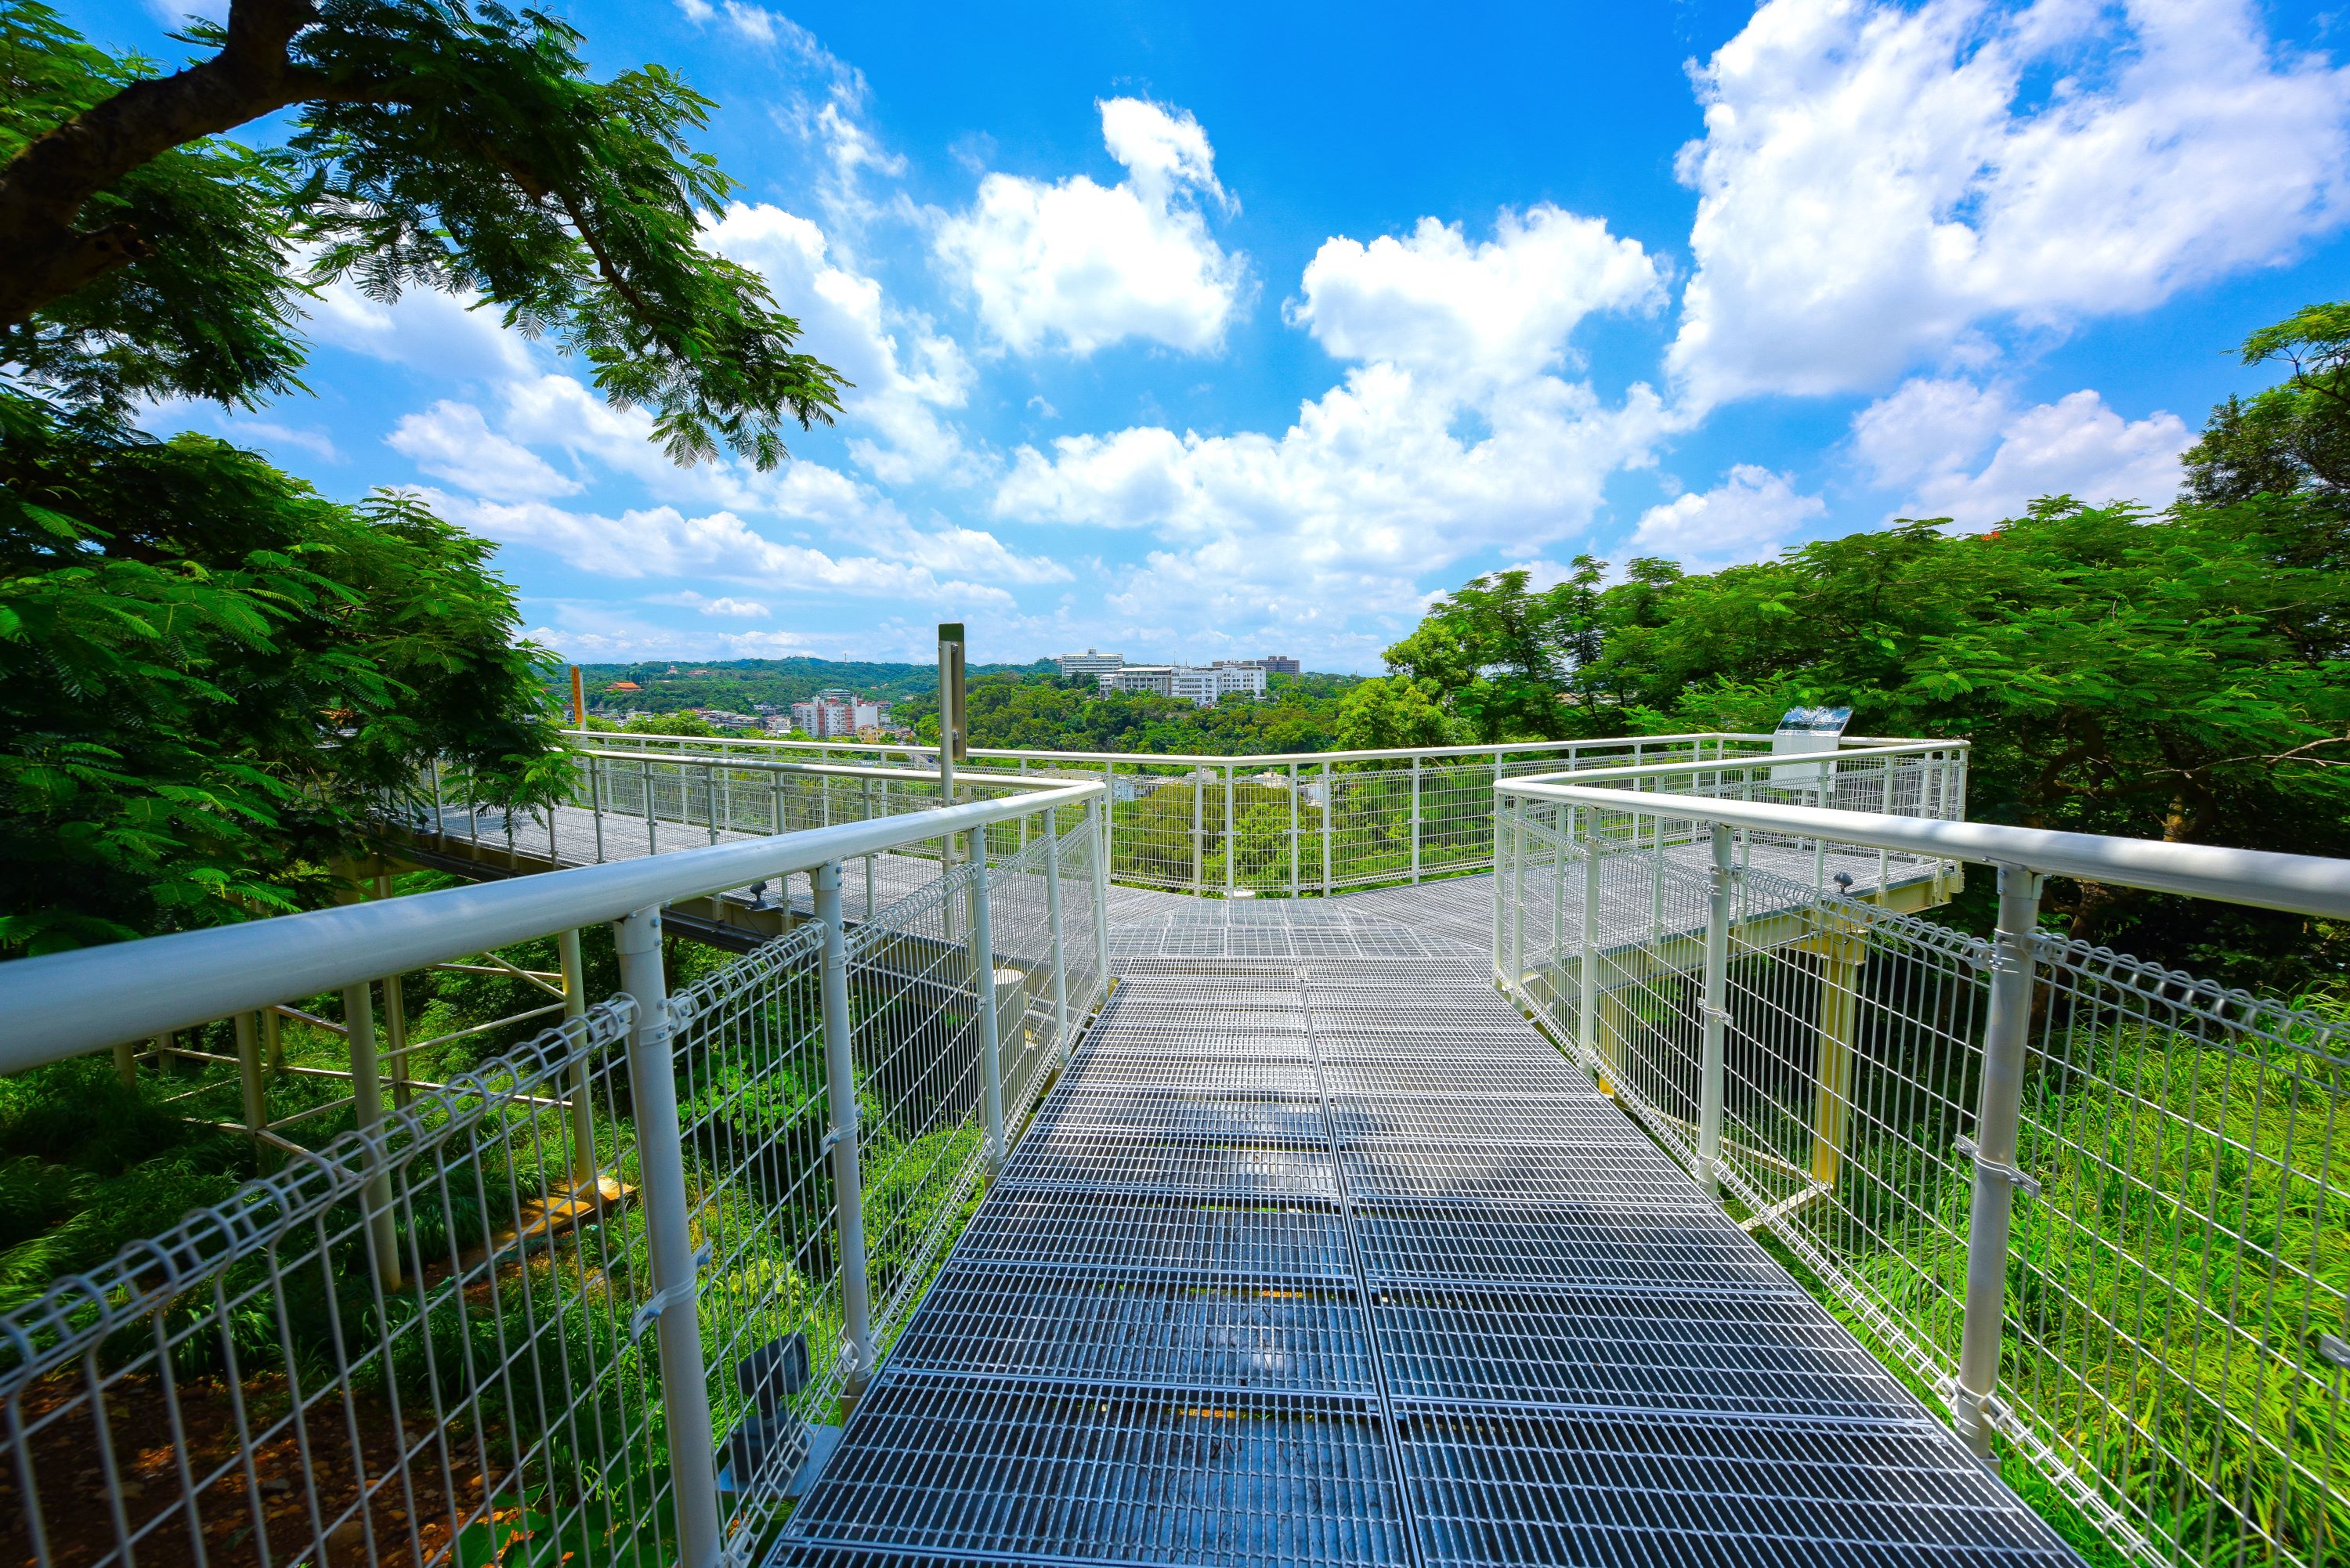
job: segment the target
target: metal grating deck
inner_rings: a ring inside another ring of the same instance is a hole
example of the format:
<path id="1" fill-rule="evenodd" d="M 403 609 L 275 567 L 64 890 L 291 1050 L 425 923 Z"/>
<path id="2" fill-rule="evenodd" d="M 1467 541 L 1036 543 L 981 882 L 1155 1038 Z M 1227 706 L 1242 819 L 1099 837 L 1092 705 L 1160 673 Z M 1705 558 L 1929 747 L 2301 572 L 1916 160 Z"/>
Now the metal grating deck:
<path id="1" fill-rule="evenodd" d="M 1401 1564 L 2065 1564 L 2078 1562 L 1945 1428 L 1492 989 L 1486 962 L 1458 936 L 1367 915 L 1370 896 L 1283 904 L 1151 900 L 1113 935 L 1121 985 L 1020 1142 L 855 1415 L 840 1449 L 785 1527 L 774 1568 L 941 1568 L 947 1563 Z"/>

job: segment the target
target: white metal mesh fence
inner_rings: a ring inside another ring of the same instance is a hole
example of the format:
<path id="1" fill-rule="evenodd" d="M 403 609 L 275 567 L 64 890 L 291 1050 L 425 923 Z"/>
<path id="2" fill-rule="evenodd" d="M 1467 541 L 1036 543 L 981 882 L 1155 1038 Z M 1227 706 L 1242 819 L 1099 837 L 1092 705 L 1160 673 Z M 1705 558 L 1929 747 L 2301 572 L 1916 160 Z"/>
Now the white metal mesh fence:
<path id="1" fill-rule="evenodd" d="M 619 997 L 293 1165 L 0 1321 L 0 1397 L 9 1453 L 0 1469 L 0 1552 L 36 1566 L 121 1563 L 671 1563 L 684 1551 L 660 1334 L 651 1249 L 655 1205 L 638 1158 L 627 997 Z M 754 1551 L 900 1327 L 978 1199 L 993 1100 L 1014 1133 L 1102 992 L 1093 820 L 1074 810 L 993 867 L 964 863 L 845 933 L 811 920 L 668 999 L 665 1056 L 675 1083 L 693 1290 L 723 1532 L 733 1552 Z M 993 981 L 1000 1038 L 986 1050 L 983 996 Z M 825 972 L 828 946 L 842 958 L 837 992 Z"/>
<path id="2" fill-rule="evenodd" d="M 2012 1189 L 2012 1225 L 2001 1255 L 1976 1260 L 1995 1307 L 1997 1382 L 1985 1410 L 2012 1483 L 2060 1497 L 2126 1556 L 2173 1563 L 2338 1562 L 2350 1537 L 2350 1428 L 2341 1401 L 2350 1339 L 2350 1194 L 2335 1137 L 2350 1101 L 2350 1032 L 2342 1020 L 2293 1010 L 2044 933 L 2026 937 L 2032 976 L 2014 1159 L 1988 1177 Z M 1719 879 L 1711 832 L 1686 818 L 1517 801 L 1504 827 L 1496 952 L 1499 971 L 1665 1147 L 1719 1187 L 1741 1223 L 1765 1239 L 1918 1391 L 1958 1412 L 1985 1108 L 1985 1044 L 1999 946 L 1890 907 L 1942 902 L 1954 870 L 1919 865 L 1879 874 L 1877 850 L 1726 830 Z"/>

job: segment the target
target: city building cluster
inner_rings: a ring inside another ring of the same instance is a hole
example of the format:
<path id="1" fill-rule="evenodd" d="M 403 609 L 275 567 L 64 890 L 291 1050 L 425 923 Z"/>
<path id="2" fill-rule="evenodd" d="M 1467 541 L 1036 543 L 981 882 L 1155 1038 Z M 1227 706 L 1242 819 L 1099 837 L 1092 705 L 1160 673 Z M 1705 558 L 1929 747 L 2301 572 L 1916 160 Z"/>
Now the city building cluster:
<path id="1" fill-rule="evenodd" d="M 890 705 L 888 701 L 867 699 L 844 689 L 820 691 L 813 699 L 791 704 L 790 727 L 819 740 L 840 739 L 881 740 L 890 728 Z"/>
<path id="2" fill-rule="evenodd" d="M 1128 663 L 1120 653 L 1103 653 L 1089 647 L 1085 652 L 1057 656 L 1059 672 L 1066 677 L 1092 677 L 1104 692 L 1150 693 L 1185 699 L 1201 706 L 1212 706 L 1224 696 L 1237 692 L 1259 699 L 1265 694 L 1269 674 L 1300 674 L 1299 660 L 1289 656 L 1265 656 L 1253 659 L 1220 659 L 1206 665 Z"/>

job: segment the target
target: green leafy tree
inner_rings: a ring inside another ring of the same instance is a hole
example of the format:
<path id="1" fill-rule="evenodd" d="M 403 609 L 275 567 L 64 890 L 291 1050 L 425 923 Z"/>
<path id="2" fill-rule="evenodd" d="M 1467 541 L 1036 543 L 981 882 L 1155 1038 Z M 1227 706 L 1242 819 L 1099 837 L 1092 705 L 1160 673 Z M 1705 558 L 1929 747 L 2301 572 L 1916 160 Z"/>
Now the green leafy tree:
<path id="1" fill-rule="evenodd" d="M 0 845 L 9 867 L 0 951 L 26 951 L 244 918 L 328 898 L 336 859 L 360 846 L 367 806 L 409 787 L 423 757 L 452 761 L 475 800 L 526 808 L 556 794 L 567 775 L 542 653 L 521 645 L 512 591 L 489 570 L 489 549 L 398 495 L 338 505 L 248 453 L 198 437 L 157 443 L 127 423 L 140 401 L 181 397 L 247 407 L 300 389 L 302 308 L 319 286 L 343 279 L 380 301 L 420 286 L 473 296 L 518 330 L 548 336 L 584 358 L 608 400 L 648 410 L 670 454 L 685 462 L 729 450 L 763 467 L 784 460 L 783 427 L 828 419 L 842 382 L 810 355 L 756 275 L 702 248 L 698 227 L 733 186 L 691 143 L 711 105 L 659 66 L 591 78 L 577 33 L 547 15 L 452 0 L 234 0 L 224 26 L 191 24 L 199 57 L 179 71 L 94 47 L 46 5 L 0 0 Z M 272 143 L 244 147 L 224 135 L 268 119 Z"/>
<path id="2" fill-rule="evenodd" d="M 2263 493 L 2282 495 L 2310 489 L 2335 498 L 2350 489 L 2350 302 L 2309 306 L 2250 336 L 2241 348 L 2244 364 L 2278 363 L 2290 368 L 2287 380 L 2245 400 L 2232 397 L 2216 409 L 2202 438 L 2185 455 L 2189 496 L 2207 504 L 2224 504 Z"/>
<path id="3" fill-rule="evenodd" d="M 1336 719 L 1336 742 L 1342 750 L 1368 750 L 1439 746 L 1456 743 L 1463 728 L 1416 682 L 1399 676 L 1367 680 L 1353 689 L 1340 703 Z"/>

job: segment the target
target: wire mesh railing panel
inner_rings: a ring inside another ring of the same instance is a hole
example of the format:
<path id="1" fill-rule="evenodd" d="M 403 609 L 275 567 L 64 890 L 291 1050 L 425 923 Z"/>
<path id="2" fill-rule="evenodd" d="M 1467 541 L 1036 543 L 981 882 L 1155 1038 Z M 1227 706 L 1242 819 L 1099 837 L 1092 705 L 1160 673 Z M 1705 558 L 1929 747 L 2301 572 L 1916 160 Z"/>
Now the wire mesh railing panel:
<path id="1" fill-rule="evenodd" d="M 2350 1025 L 2046 934 L 2029 935 L 2019 1131 L 2012 1167 L 1982 1163 L 1999 944 L 1885 905 L 1939 870 L 1928 863 L 1877 877 L 1875 850 L 1786 836 L 1729 834 L 1719 850 L 1665 799 L 1614 811 L 1582 806 L 1561 835 L 1559 807 L 1534 800 L 1500 834 L 1496 967 L 1660 1145 L 1701 1179 L 1714 1177 L 1739 1224 L 1764 1238 L 1857 1336 L 1967 1429 L 1970 1277 L 1997 1356 L 1992 1393 L 1978 1397 L 2012 1483 L 2036 1485 L 2078 1542 L 2097 1534 L 2126 1557 L 2177 1563 L 2338 1562 L 2350 1532 L 2350 1427 L 2341 1401 L 2350 1358 L 2350 1194 L 2336 1138 L 2350 1101 Z M 1924 769 L 1872 774 L 1868 789 L 1929 808 L 1942 781 Z M 1996 1255 L 1980 1256 L 1985 1184 L 2013 1189 Z M 1856 897 L 1817 872 L 1846 865 Z"/>
<path id="2" fill-rule="evenodd" d="M 622 998 L 418 1099 L 367 1137 L 352 1134 L 125 1252 L 102 1271 L 59 1281 L 37 1302 L 0 1320 L 0 1392 L 12 1461 L 0 1473 L 0 1543 L 11 1561 L 38 1564 L 489 1562 L 525 1541 L 533 1560 L 662 1564 L 676 1552 L 657 1370 L 634 1324 L 650 1277 L 619 1052 L 630 1009 Z"/>
<path id="3" fill-rule="evenodd" d="M 2172 1562 L 2335 1563 L 2350 1546 L 2350 1422 L 2341 1400 L 2350 1356 L 2350 1150 L 2338 1143 L 2350 1115 L 2350 1026 L 2060 938 L 2035 942 L 2039 989 L 2027 1062 L 2017 1166 L 2038 1189 L 2017 1198 L 2010 1257 L 2010 1330 L 2000 1377 L 2008 1414 Z"/>

